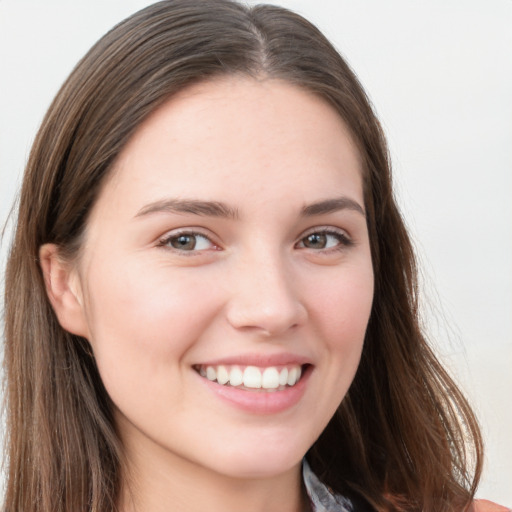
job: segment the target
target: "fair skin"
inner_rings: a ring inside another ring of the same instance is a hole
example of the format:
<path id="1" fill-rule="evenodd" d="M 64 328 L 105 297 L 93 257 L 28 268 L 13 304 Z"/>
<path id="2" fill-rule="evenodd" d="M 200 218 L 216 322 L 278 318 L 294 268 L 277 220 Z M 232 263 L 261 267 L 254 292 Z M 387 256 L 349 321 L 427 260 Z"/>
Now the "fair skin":
<path id="1" fill-rule="evenodd" d="M 358 366 L 373 296 L 373 272 L 364 208 L 361 161 L 346 127 L 334 109 L 310 93 L 282 81 L 230 77 L 192 86 L 169 100 L 142 125 L 121 154 L 90 215 L 80 256 L 74 263 L 62 261 L 57 246 L 46 244 L 40 254 L 49 296 L 62 327 L 89 340 L 105 386 L 114 404 L 116 421 L 129 465 L 120 502 L 121 511 L 300 511 L 304 505 L 300 482 L 301 459 L 328 423 L 348 389 Z M 238 371 L 246 380 L 235 382 Z"/>

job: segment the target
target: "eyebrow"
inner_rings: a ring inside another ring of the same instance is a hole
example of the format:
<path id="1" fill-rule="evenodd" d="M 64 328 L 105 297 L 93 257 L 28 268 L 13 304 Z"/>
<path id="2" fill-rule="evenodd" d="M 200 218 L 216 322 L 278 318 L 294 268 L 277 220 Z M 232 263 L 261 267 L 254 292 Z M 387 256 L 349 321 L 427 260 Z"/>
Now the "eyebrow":
<path id="1" fill-rule="evenodd" d="M 197 200 L 193 199 L 187 199 L 183 200 L 170 198 L 171 199 L 160 200 L 149 204 L 145 206 L 137 213 L 135 217 L 140 217 L 155 213 L 176 213 L 191 214 L 201 216 L 218 217 L 222 218 L 235 219 L 239 218 L 238 209 L 230 207 L 222 202 Z"/>
<path id="2" fill-rule="evenodd" d="M 366 217 L 363 207 L 356 201 L 347 197 L 343 196 L 337 198 L 327 199 L 304 206 L 302 210 L 302 216 L 308 217 L 332 213 L 343 210 L 350 210 L 355 211 Z"/>
<path id="3" fill-rule="evenodd" d="M 189 214 L 201 216 L 225 218 L 235 220 L 239 219 L 239 214 L 238 209 L 230 207 L 224 203 L 216 201 L 209 201 L 190 199 L 180 199 L 170 198 L 150 203 L 145 206 L 137 213 L 135 217 L 141 217 L 156 213 L 168 213 Z M 347 197 L 343 196 L 341 197 L 328 199 L 320 201 L 304 206 L 301 211 L 301 216 L 306 217 L 318 216 L 344 210 L 350 210 L 358 212 L 365 217 L 365 212 L 361 205 L 356 201 Z"/>

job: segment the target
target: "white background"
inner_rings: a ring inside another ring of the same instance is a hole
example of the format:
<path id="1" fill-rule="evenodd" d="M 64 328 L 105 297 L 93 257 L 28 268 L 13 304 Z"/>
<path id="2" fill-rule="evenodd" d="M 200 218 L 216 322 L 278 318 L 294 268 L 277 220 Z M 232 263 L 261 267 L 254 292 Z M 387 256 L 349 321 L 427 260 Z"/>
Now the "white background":
<path id="1" fill-rule="evenodd" d="M 487 445 L 486 469 L 478 495 L 512 506 L 512 54 L 512 0 L 328 0 L 304 1 L 282 0 L 280 4 L 298 11 L 318 25 L 353 66 L 374 103 L 388 137 L 394 165 L 397 195 L 418 249 L 423 271 L 426 322 L 441 356 L 462 385 L 479 414 Z M 140 0 L 0 0 L 0 224 L 4 223 L 13 200 L 34 134 L 54 94 L 79 58 L 112 25 L 151 2 Z M 3 270 L 7 243 L 4 239 L 1 252 Z"/>

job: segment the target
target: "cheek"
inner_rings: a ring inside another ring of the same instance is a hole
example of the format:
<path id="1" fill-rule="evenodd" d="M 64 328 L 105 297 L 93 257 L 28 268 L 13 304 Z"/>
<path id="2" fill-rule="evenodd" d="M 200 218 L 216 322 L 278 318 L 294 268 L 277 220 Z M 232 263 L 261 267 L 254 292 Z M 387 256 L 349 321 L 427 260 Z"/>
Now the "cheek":
<path id="1" fill-rule="evenodd" d="M 134 263 L 121 266 L 103 262 L 92 265 L 88 277 L 87 312 L 91 342 L 100 371 L 107 389 L 116 383 L 130 379 L 134 384 L 144 382 L 145 377 L 169 379 L 169 367 L 178 366 L 215 316 L 218 302 L 211 289 L 202 285 L 198 276 L 181 272 L 178 278 L 172 270 L 161 265 L 151 266 Z"/>
<path id="2" fill-rule="evenodd" d="M 371 265 L 367 264 L 363 266 L 349 266 L 338 272 L 317 281 L 316 291 L 310 295 L 309 308 L 311 316 L 315 319 L 314 323 L 320 331 L 326 348 L 333 358 L 339 358 L 339 363 L 344 365 L 351 363 L 357 365 L 362 347 L 371 310 L 373 298 L 374 285 Z"/>
<path id="3" fill-rule="evenodd" d="M 358 368 L 373 301 L 373 272 L 370 264 L 360 266 L 356 265 L 337 270 L 330 278 L 319 279 L 315 294 L 311 296 L 310 307 L 310 314 L 319 337 L 323 341 L 321 349 L 325 360 L 330 361 L 326 370 L 325 382 L 331 383 L 333 391 L 330 398 L 324 397 L 331 404 L 332 412 L 336 409 L 348 390 Z"/>
<path id="4" fill-rule="evenodd" d="M 318 425 L 319 431 L 323 430 L 344 398 L 355 376 L 359 364 L 373 299 L 373 273 L 370 265 L 344 267 L 344 269 L 336 269 L 330 276 L 320 277 L 316 280 L 315 292 L 309 295 L 309 309 L 311 324 L 315 331 L 316 346 L 320 354 L 321 365 L 318 374 L 321 379 L 321 387 L 325 392 L 314 396 L 315 407 L 319 414 Z"/>

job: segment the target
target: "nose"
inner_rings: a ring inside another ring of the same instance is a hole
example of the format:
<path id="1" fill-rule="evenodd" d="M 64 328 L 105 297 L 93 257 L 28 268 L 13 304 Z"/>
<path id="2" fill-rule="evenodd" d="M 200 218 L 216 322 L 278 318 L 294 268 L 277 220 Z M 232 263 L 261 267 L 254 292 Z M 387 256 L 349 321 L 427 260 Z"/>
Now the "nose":
<path id="1" fill-rule="evenodd" d="M 307 317 L 307 309 L 300 299 L 296 284 L 289 266 L 284 259 L 277 254 L 273 255 L 266 253 L 260 257 L 253 253 L 238 265 L 230 284 L 231 293 L 229 302 L 227 306 L 227 316 L 229 323 L 237 330 L 252 330 L 264 336 L 276 336 L 304 323 Z"/>

